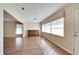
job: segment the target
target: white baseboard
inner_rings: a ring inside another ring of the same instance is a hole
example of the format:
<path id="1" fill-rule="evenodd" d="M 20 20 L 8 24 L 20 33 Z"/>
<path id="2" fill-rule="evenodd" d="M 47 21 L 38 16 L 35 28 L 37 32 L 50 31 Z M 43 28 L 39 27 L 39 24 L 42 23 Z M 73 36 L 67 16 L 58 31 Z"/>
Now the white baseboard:
<path id="1" fill-rule="evenodd" d="M 53 43 L 68 52 L 68 53 L 73 54 L 71 51 L 68 50 L 69 50 L 56 43 L 56 42 L 53 42 L 51 41 Z M 50 40 L 49 40 L 50 41 Z"/>

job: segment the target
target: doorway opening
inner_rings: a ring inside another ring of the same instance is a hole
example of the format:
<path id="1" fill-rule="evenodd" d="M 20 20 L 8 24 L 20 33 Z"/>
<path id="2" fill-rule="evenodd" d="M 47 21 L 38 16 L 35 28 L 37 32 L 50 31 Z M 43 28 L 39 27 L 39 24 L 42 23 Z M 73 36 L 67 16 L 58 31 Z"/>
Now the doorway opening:
<path id="1" fill-rule="evenodd" d="M 16 36 L 21 37 L 23 37 L 23 24 L 19 23 L 17 23 L 16 26 Z"/>

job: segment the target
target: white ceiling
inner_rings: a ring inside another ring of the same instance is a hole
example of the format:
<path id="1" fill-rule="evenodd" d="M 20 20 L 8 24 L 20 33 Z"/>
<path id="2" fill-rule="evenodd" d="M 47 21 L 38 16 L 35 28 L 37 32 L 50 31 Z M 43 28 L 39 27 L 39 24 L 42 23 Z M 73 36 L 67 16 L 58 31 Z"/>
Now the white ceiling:
<path id="1" fill-rule="evenodd" d="M 13 16 L 17 18 L 18 20 L 18 18 L 22 20 L 24 20 L 28 22 L 29 20 L 29 22 L 33 22 L 33 18 L 34 18 L 38 19 L 35 21 L 40 22 L 42 21 L 50 15 L 52 14 L 67 4 L 61 3 L 17 3 L 15 4 L 7 4 L 6 11 L 7 9 L 10 14 L 10 12 L 14 13 Z M 24 10 L 21 9 L 21 7 L 24 7 Z"/>

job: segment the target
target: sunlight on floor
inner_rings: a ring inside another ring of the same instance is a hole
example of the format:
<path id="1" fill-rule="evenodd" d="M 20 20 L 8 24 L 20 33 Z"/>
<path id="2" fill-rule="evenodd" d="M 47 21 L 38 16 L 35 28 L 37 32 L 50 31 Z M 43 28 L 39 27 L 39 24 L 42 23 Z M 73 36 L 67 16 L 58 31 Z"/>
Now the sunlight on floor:
<path id="1" fill-rule="evenodd" d="M 18 47 L 19 48 L 22 44 L 22 37 L 16 37 L 16 47 Z"/>

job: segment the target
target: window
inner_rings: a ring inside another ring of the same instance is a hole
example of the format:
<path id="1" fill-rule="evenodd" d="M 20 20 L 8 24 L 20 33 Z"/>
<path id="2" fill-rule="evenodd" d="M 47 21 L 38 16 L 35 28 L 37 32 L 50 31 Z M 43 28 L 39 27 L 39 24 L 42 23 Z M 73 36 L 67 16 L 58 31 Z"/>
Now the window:
<path id="1" fill-rule="evenodd" d="M 54 21 L 51 22 L 51 30 L 52 32 L 51 33 L 56 35 L 63 36 L 64 36 L 64 18 L 59 18 L 61 19 L 58 19 Z"/>
<path id="2" fill-rule="evenodd" d="M 58 19 L 54 21 L 47 23 L 43 25 L 42 26 L 42 32 L 46 32 L 49 33 L 60 36 L 64 37 L 64 18 L 59 18 L 61 19 Z"/>
<path id="3" fill-rule="evenodd" d="M 17 24 L 16 27 L 16 34 L 22 34 L 22 29 L 23 31 L 22 26 L 23 28 L 22 24 Z"/>
<path id="4" fill-rule="evenodd" d="M 50 33 L 50 23 L 49 23 L 42 25 L 42 32 L 45 32 Z"/>

